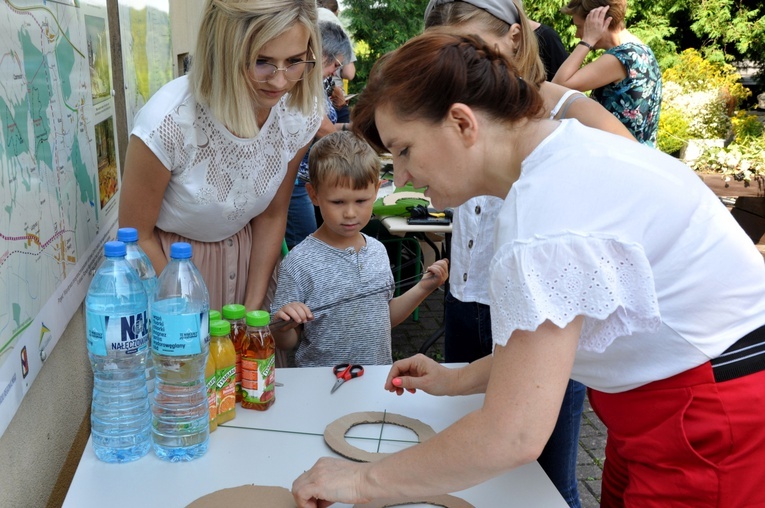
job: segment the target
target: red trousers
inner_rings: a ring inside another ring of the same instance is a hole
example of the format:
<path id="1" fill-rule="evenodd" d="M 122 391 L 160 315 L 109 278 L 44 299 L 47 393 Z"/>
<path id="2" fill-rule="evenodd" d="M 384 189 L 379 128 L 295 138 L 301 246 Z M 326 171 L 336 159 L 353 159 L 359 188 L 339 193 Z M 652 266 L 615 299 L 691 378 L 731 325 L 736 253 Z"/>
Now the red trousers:
<path id="1" fill-rule="evenodd" d="M 707 363 L 683 373 L 627 392 L 612 394 L 589 390 L 589 399 L 593 409 L 608 429 L 605 464 L 603 469 L 601 508 L 671 508 L 675 507 L 718 508 L 765 507 L 765 371 L 718 383 L 714 380 L 711 365 Z"/>

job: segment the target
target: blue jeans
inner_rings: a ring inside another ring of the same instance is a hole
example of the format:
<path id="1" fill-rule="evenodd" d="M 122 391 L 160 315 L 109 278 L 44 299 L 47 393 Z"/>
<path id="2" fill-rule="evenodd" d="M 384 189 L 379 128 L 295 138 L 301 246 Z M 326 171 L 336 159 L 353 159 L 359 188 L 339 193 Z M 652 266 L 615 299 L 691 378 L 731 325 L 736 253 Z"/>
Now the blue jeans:
<path id="1" fill-rule="evenodd" d="M 581 508 L 576 471 L 579 434 L 585 391 L 584 384 L 569 380 L 559 416 L 553 432 L 538 461 L 541 466 L 571 508 Z M 450 293 L 446 293 L 444 315 L 445 333 L 445 362 L 471 362 L 491 353 L 492 349 L 490 306 L 472 302 L 461 302 Z"/>
<path id="2" fill-rule="evenodd" d="M 288 248 L 291 249 L 302 241 L 309 235 L 316 231 L 317 226 L 313 204 L 310 199 L 303 181 L 297 180 L 294 186 L 289 206 L 285 236 L 285 240 Z"/>

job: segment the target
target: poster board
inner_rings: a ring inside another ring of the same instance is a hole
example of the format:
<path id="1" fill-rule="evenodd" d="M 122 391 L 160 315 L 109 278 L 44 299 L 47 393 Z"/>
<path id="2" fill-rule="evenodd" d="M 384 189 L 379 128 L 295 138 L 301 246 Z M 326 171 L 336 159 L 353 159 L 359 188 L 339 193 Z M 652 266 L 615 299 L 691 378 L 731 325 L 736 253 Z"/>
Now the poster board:
<path id="1" fill-rule="evenodd" d="M 117 147 L 106 0 L 15 0 L 0 5 L 0 199 L 3 205 L 0 215 L 0 436 L 4 433 L 23 399 L 84 298 L 94 271 L 100 262 L 103 244 L 116 236 L 120 178 Z M 153 18 L 155 26 L 164 22 L 166 29 L 158 31 L 170 47 L 168 0 L 150 2 L 165 8 Z M 146 88 L 152 93 L 161 86 L 157 82 Z M 162 59 L 153 46 L 145 50 Z M 167 66 L 171 68 L 172 62 L 168 48 Z M 135 1 L 127 2 L 129 15 Z M 145 1 L 138 4 L 147 11 Z M 170 79 L 163 73 L 158 79 Z"/>

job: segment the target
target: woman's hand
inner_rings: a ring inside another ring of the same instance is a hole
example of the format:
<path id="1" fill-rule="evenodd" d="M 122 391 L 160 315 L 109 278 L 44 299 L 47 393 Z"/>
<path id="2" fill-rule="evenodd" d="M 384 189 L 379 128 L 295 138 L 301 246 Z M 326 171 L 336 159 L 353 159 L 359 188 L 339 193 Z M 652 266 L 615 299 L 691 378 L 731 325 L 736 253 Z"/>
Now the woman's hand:
<path id="1" fill-rule="evenodd" d="M 581 40 L 593 46 L 595 46 L 605 33 L 609 32 L 609 28 L 612 18 L 607 16 L 606 18 L 609 7 L 605 6 L 591 10 L 588 14 L 583 27 L 583 34 Z"/>
<path id="2" fill-rule="evenodd" d="M 360 496 L 360 486 L 363 481 L 363 471 L 369 464 L 362 464 L 340 459 L 328 458 L 320 458 L 312 468 L 304 473 L 293 482 L 292 491 L 295 502 L 299 508 L 323 508 L 329 506 L 335 502 L 353 503 L 365 503 L 371 501 Z"/>
<path id="3" fill-rule="evenodd" d="M 450 395 L 451 376 L 456 374 L 456 370 L 444 367 L 432 359 L 422 354 L 417 355 L 395 362 L 392 366 L 385 383 L 384 388 L 390 392 L 394 392 L 398 395 L 402 395 L 404 390 L 414 393 L 418 388 L 432 395 Z"/>

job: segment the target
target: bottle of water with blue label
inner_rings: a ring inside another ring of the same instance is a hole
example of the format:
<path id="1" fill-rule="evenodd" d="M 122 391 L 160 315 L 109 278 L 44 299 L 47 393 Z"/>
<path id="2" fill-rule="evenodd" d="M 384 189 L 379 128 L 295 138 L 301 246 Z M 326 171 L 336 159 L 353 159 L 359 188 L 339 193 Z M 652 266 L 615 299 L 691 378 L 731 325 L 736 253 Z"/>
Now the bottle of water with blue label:
<path id="1" fill-rule="evenodd" d="M 151 305 L 156 284 L 157 278 L 154 268 L 150 260 L 138 243 L 138 234 L 137 229 L 128 227 L 118 229 L 117 240 L 125 243 L 126 247 L 126 258 L 137 272 L 142 282 L 148 298 L 149 318 L 151 315 Z M 155 373 L 151 354 L 147 354 L 145 373 L 146 371 L 147 389 L 150 395 L 153 394 Z M 149 327 L 148 331 L 149 339 L 149 349 L 151 342 L 151 321 L 149 320 Z"/>
<path id="2" fill-rule="evenodd" d="M 151 447 L 151 415 L 145 375 L 145 361 L 148 350 L 147 318 L 148 300 L 139 276 L 126 259 L 126 248 L 124 242 L 106 242 L 104 249 L 105 259 L 99 267 L 89 287 L 85 301 L 87 338 L 87 348 L 94 375 L 91 415 L 91 429 L 92 443 L 96 456 L 103 461 L 113 463 L 134 461 L 145 455 Z"/>
<path id="3" fill-rule="evenodd" d="M 200 273 L 191 260 L 192 249 L 190 244 L 183 242 L 171 244 L 170 261 L 159 275 L 152 305 L 152 352 L 156 375 L 154 396 L 152 403 L 152 433 L 153 449 L 159 458 L 173 462 L 189 461 L 202 456 L 207 451 L 209 438 L 209 426 L 208 403 L 204 375 L 209 346 L 209 298 L 206 286 Z"/>

